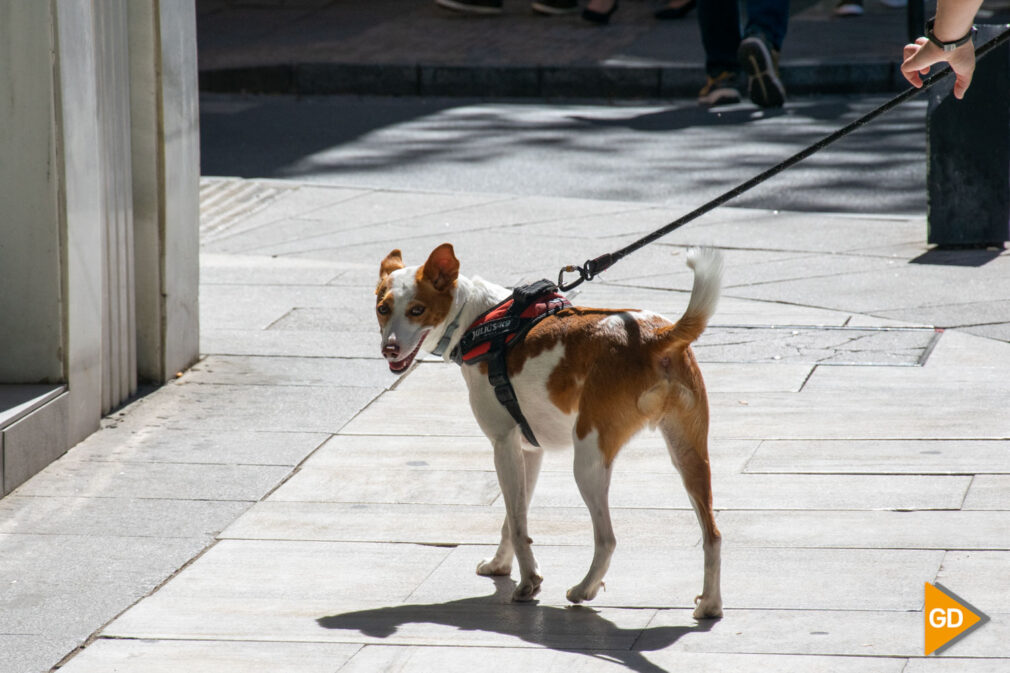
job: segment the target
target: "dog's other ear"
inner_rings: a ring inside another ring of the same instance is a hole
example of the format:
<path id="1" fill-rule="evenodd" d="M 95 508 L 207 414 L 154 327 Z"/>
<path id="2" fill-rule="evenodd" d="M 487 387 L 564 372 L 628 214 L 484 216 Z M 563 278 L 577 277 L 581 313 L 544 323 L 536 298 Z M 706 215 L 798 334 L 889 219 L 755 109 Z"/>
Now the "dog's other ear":
<path id="1" fill-rule="evenodd" d="M 400 249 L 394 249 L 382 260 L 380 267 L 380 281 L 385 278 L 394 271 L 405 267 L 402 259 Z"/>
<path id="2" fill-rule="evenodd" d="M 453 285 L 458 277 L 459 263 L 454 253 L 453 245 L 444 243 L 433 250 L 421 270 L 421 275 L 430 282 L 439 291 L 443 291 Z"/>

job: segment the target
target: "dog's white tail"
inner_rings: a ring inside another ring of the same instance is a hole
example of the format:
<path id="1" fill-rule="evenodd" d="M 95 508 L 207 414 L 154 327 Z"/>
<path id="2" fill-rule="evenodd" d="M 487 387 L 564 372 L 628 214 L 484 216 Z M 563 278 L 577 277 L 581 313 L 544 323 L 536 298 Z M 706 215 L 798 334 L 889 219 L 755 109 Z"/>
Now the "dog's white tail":
<path id="1" fill-rule="evenodd" d="M 723 267 L 722 254 L 714 248 L 691 248 L 687 253 L 686 265 L 695 272 L 691 297 L 684 314 L 672 329 L 670 336 L 673 343 L 687 345 L 699 338 L 715 311 L 719 297 Z"/>

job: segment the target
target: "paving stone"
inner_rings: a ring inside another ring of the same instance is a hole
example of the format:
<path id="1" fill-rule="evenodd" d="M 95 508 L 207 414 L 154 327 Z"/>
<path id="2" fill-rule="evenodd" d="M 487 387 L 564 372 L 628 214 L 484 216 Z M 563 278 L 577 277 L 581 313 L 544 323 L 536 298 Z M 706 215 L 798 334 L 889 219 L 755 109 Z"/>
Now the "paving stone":
<path id="1" fill-rule="evenodd" d="M 326 643 L 243 642 L 239 641 L 123 640 L 113 640 L 100 638 L 60 669 L 65 673 L 174 673 L 185 671 L 189 673 L 330 673 L 340 668 L 358 652 L 361 646 Z"/>
<path id="2" fill-rule="evenodd" d="M 1010 354 L 1010 344 L 969 334 L 959 330 L 948 330 L 940 340 L 925 367 L 955 371 L 961 367 L 998 368 Z"/>
<path id="3" fill-rule="evenodd" d="M 794 326 L 778 328 L 752 327 L 722 327 L 712 324 L 692 347 L 700 361 L 753 363 L 752 362 L 792 362 L 826 365 L 875 365 L 908 366 L 917 365 L 924 361 L 937 336 L 933 329 L 915 329 L 839 328 Z"/>
<path id="4" fill-rule="evenodd" d="M 746 472 L 758 473 L 891 474 L 959 474 L 1004 473 L 1010 470 L 1010 443 L 1004 440 L 867 440 L 840 439 L 836 440 L 764 440 L 747 464 Z"/>
<path id="5" fill-rule="evenodd" d="M 265 356 L 374 358 L 377 362 L 381 359 L 378 331 L 344 330 L 330 332 L 279 330 L 253 330 L 201 328 L 200 343 L 200 353 L 207 354 Z"/>
<path id="6" fill-rule="evenodd" d="M 867 596 L 866 609 L 857 611 L 843 610 L 726 610 L 722 620 L 711 623 L 706 631 L 686 633 L 670 644 L 668 633 L 693 623 L 690 610 L 660 610 L 636 646 L 637 650 L 648 651 L 664 647 L 668 650 L 692 652 L 811 655 L 844 655 L 870 661 L 877 657 L 906 657 L 922 654 L 922 616 L 921 612 L 881 611 L 873 609 L 874 596 Z"/>
<path id="7" fill-rule="evenodd" d="M 490 505 L 500 493 L 497 477 L 494 471 L 452 471 L 407 469 L 343 468 L 336 470 L 304 467 L 268 498 L 272 501 L 415 504 Z"/>
<path id="8" fill-rule="evenodd" d="M 376 471 L 413 469 L 422 471 L 433 470 L 485 471 L 493 469 L 493 451 L 485 438 L 453 437 L 415 437 L 372 435 L 351 435 L 341 434 L 332 437 L 304 463 L 304 469 L 330 470 L 335 472 L 346 469 L 363 469 Z"/>
<path id="9" fill-rule="evenodd" d="M 386 505 L 265 501 L 257 504 L 221 534 L 224 539 L 309 540 L 361 542 L 377 541 L 440 545 L 487 544 L 499 540 L 502 518 L 501 513 L 493 508 L 443 505 Z M 679 546 L 696 544 L 701 538 L 694 512 L 663 510 L 624 509 L 613 511 L 614 527 L 630 538 L 651 535 L 660 528 L 667 532 L 669 544 Z M 540 508 L 534 503 L 530 516 L 530 534 L 538 545 L 583 545 L 591 535 L 591 522 L 585 508 Z"/>
<path id="10" fill-rule="evenodd" d="M 971 480 L 969 476 L 947 477 L 860 475 L 741 475 L 717 470 L 713 478 L 714 504 L 718 510 L 745 509 L 791 510 L 796 509 L 831 510 L 919 510 L 960 508 Z M 651 473 L 647 474 L 621 469 L 620 464 L 613 472 L 610 491 L 611 508 L 630 507 L 691 509 L 691 505 L 678 475 L 671 466 L 667 476 Z M 535 501 L 542 506 L 577 507 L 583 502 L 569 473 L 544 472 L 538 483 Z"/>
<path id="11" fill-rule="evenodd" d="M 1010 602 L 1010 584 L 1007 580 L 1007 570 L 1010 566 L 1010 552 L 1002 551 L 948 551 L 943 559 L 943 563 L 935 579 L 988 614 L 999 611 L 1005 613 L 1005 608 Z"/>
<path id="12" fill-rule="evenodd" d="M 988 411 L 1001 406 L 1006 396 L 997 391 L 970 389 L 953 397 L 947 390 L 930 389 L 920 390 L 915 400 L 899 398 L 888 392 L 870 389 L 864 392 L 854 390 L 845 395 L 834 392 L 805 392 L 799 395 L 776 393 L 752 393 L 745 396 L 715 393 L 709 394 L 711 409 L 711 436 L 719 438 L 810 439 L 842 439 L 855 440 L 878 439 L 999 439 L 1010 436 L 1010 421 Z M 868 379 L 872 380 L 872 367 L 866 367 Z"/>
<path id="13" fill-rule="evenodd" d="M 347 269 L 346 265 L 318 261 L 260 256 L 225 255 L 210 253 L 205 253 L 200 255 L 200 285 L 245 285 L 268 286 L 305 285 L 327 285 Z"/>
<path id="14" fill-rule="evenodd" d="M 123 419 L 123 412 L 118 412 L 105 420 L 105 426 L 72 449 L 66 458 L 81 461 L 136 462 L 210 464 L 229 463 L 235 465 L 296 465 L 326 440 L 329 435 L 324 433 L 282 432 L 235 430 L 221 431 L 168 429 L 163 427 L 121 428 L 116 425 L 116 418 Z"/>
<path id="15" fill-rule="evenodd" d="M 761 670 L 785 673 L 900 673 L 905 662 L 901 659 L 758 655 L 744 654 L 710 654 L 661 650 L 646 652 L 615 650 L 542 650 L 523 648 L 488 648 L 466 647 L 457 648 L 401 647 L 369 645 L 356 654 L 342 671 L 349 673 L 363 673 L 381 670 L 395 670 L 404 673 L 418 673 L 438 670 L 444 673 L 466 673 L 484 668 L 492 660 L 496 671 L 503 673 L 526 673 L 532 670 L 554 673 L 569 671 L 691 671 L 697 673 L 748 673 Z"/>
<path id="16" fill-rule="evenodd" d="M 394 390 L 382 396 L 340 430 L 344 434 L 373 434 L 378 427 L 386 435 L 480 437 L 484 436 L 471 412 L 467 394 L 463 391 L 421 398 L 414 393 L 401 392 Z"/>
<path id="17" fill-rule="evenodd" d="M 929 511 L 925 512 L 790 511 L 776 513 L 773 517 L 767 513 L 730 510 L 718 513 L 716 521 L 727 537 L 724 546 L 845 547 L 859 548 L 1001 550 L 1010 549 L 1010 512 Z"/>
<path id="18" fill-rule="evenodd" d="M 922 583 L 918 578 L 933 579 L 944 555 L 943 551 L 870 550 L 862 549 L 745 549 L 725 547 L 722 561 L 722 592 L 727 609 L 866 609 L 868 597 L 874 597 L 873 609 L 918 611 L 922 604 Z M 630 537 L 616 526 L 617 547 L 606 576 L 606 589 L 587 605 L 592 607 L 657 608 L 691 608 L 703 582 L 703 558 L 701 548 L 667 547 L 660 552 L 648 545 L 649 537 Z M 495 546 L 459 546 L 415 591 L 406 602 L 428 602 L 463 599 L 486 594 L 491 581 L 474 573 L 478 561 L 493 556 Z M 564 592 L 584 577 L 593 555 L 591 536 L 587 536 L 583 547 L 538 545 L 534 549 L 544 581 L 539 599 L 544 604 L 565 605 Z M 667 531 L 656 528 L 651 538 L 662 538 Z M 518 570 L 513 568 L 513 579 L 518 579 Z"/>
<path id="19" fill-rule="evenodd" d="M 970 510 L 995 510 L 1010 511 L 1010 475 L 976 475 L 973 480 L 969 489 L 963 505 L 963 509 Z M 1010 464 L 1010 454 L 1007 458 Z"/>
<path id="20" fill-rule="evenodd" d="M 79 535 L 157 537 L 182 539 L 196 537 L 209 539 L 227 526 L 248 508 L 254 498 L 247 500 L 197 500 L 141 498 L 22 496 L 19 490 L 0 501 L 0 514 L 5 518 L 0 524 L 1 532 L 53 535 Z"/>
<path id="21" fill-rule="evenodd" d="M 161 387 L 127 416 L 117 420 L 117 426 L 131 431 L 154 425 L 173 429 L 205 429 L 213 431 L 236 430 L 255 430 L 279 432 L 313 432 L 334 433 L 381 392 L 382 388 L 368 388 L 328 386 L 243 386 L 189 383 L 184 381 Z"/>
<path id="22" fill-rule="evenodd" d="M 974 659 L 945 655 L 940 657 L 914 658 L 909 659 L 907 664 L 901 673 L 1003 673 L 1006 666 L 1006 658 Z"/>
<path id="23" fill-rule="evenodd" d="M 489 442 L 483 437 L 450 437 L 438 436 L 416 437 L 373 435 L 338 435 L 333 437 L 306 461 L 305 467 L 336 470 L 348 467 L 382 470 L 389 469 L 488 471 L 493 469 L 493 453 Z M 615 473 L 674 475 L 673 467 L 662 439 L 655 433 L 642 433 L 631 440 L 620 453 L 616 463 Z M 749 440 L 737 441 L 713 442 L 710 447 L 711 463 L 716 474 L 740 472 L 759 442 Z M 572 452 L 561 450 L 545 452 L 542 473 L 560 472 L 572 479 Z"/>
<path id="24" fill-rule="evenodd" d="M 388 388 L 398 380 L 385 367 L 377 366 L 375 359 L 273 357 L 261 357 L 212 355 L 203 359 L 187 372 L 186 379 L 193 383 L 214 383 L 224 385 L 241 385 L 344 386 L 369 388 L 384 387 Z"/>
<path id="25" fill-rule="evenodd" d="M 82 642 L 79 638 L 43 635 L 0 634 L 0 670 L 16 672 L 41 672 L 50 670 L 54 662 L 57 662 Z"/>
<path id="26" fill-rule="evenodd" d="M 17 492 L 24 496 L 74 496 L 90 498 L 143 498 L 212 501 L 230 500 L 255 501 L 283 480 L 290 472 L 290 466 L 120 462 L 75 460 L 71 459 L 54 463 L 43 470 L 44 478 L 29 480 Z"/>
<path id="27" fill-rule="evenodd" d="M 909 395 L 917 394 L 924 389 L 932 389 L 949 392 L 977 389 L 988 391 L 1010 391 L 1010 381 L 1005 375 L 1005 368 L 997 364 L 981 366 L 932 367 L 929 362 L 936 354 L 937 350 L 952 334 L 945 331 L 923 367 L 886 367 L 876 368 L 872 372 L 856 367 L 817 367 L 803 388 L 805 392 L 833 391 L 838 393 L 857 387 L 863 390 L 878 392 L 883 390 L 902 391 Z"/>
<path id="28" fill-rule="evenodd" d="M 92 634 L 96 629 L 148 593 L 173 571 L 195 555 L 210 541 L 206 538 L 167 539 L 84 534 L 74 535 L 0 535 L 0 600 L 5 606 L 0 615 L 0 634 L 28 637 L 7 642 L 15 651 L 0 648 L 0 661 L 12 656 L 15 661 L 34 662 L 29 669 L 16 668 L 3 670 L 47 670 L 74 647 Z M 43 663 L 37 656 L 44 653 L 51 658 Z"/>

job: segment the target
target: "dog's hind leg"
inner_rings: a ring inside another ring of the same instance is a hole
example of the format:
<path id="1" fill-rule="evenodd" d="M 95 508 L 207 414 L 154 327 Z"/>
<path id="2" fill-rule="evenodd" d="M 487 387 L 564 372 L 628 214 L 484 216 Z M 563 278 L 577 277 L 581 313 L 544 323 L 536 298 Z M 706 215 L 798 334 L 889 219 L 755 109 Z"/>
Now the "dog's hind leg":
<path id="1" fill-rule="evenodd" d="M 500 545 L 492 558 L 482 560 L 477 566 L 477 574 L 487 576 L 506 576 L 510 574 L 514 555 L 514 548 L 511 535 L 508 515 L 506 515 L 502 524 Z M 524 472 L 526 489 L 526 503 L 527 513 L 540 470 L 543 456 L 543 449 L 534 447 L 523 449 Z"/>
<path id="2" fill-rule="evenodd" d="M 659 425 L 666 442 L 672 461 L 679 471 L 702 530 L 704 558 L 704 576 L 702 593 L 695 598 L 696 608 L 693 614 L 696 619 L 721 617 L 722 613 L 722 603 L 720 587 L 721 535 L 715 523 L 712 500 L 711 477 L 707 446 L 707 428 L 697 428 L 685 429 L 680 419 L 665 418 Z"/>
<path id="3" fill-rule="evenodd" d="M 591 515 L 594 533 L 594 556 L 589 570 L 582 581 L 568 590 L 566 595 L 569 601 L 576 603 L 594 599 L 603 583 L 603 579 L 609 567 L 611 557 L 616 545 L 609 509 L 609 489 L 611 478 L 611 467 L 599 445 L 597 431 L 592 431 L 584 439 L 574 438 L 574 472 L 576 481 L 583 499 Z"/>
<path id="4" fill-rule="evenodd" d="M 514 426 L 506 435 L 494 441 L 494 457 L 497 474 L 505 503 L 508 533 L 520 570 L 520 581 L 513 594 L 513 601 L 530 601 L 539 593 L 542 580 L 536 561 L 531 548 L 532 542 L 528 532 L 527 517 L 529 498 L 527 486 L 527 473 L 519 426 Z M 539 459 L 534 466 L 539 470 Z"/>

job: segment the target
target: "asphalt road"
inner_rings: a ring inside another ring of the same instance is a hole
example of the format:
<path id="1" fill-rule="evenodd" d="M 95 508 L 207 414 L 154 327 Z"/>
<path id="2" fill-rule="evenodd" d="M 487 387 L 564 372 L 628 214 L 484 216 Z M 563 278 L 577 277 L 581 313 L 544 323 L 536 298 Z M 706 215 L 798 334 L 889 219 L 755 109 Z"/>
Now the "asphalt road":
<path id="1" fill-rule="evenodd" d="M 783 111 L 763 112 L 749 104 L 707 112 L 690 101 L 625 104 L 502 102 L 444 99 L 335 97 L 308 99 L 207 95 L 201 99 L 202 167 L 203 175 L 285 178 L 379 188 L 564 196 L 668 203 L 676 209 L 699 205 L 805 147 L 883 102 L 884 96 L 791 99 Z M 896 214 L 925 214 L 925 100 L 913 100 L 736 200 L 731 205 L 790 210 Z"/>

